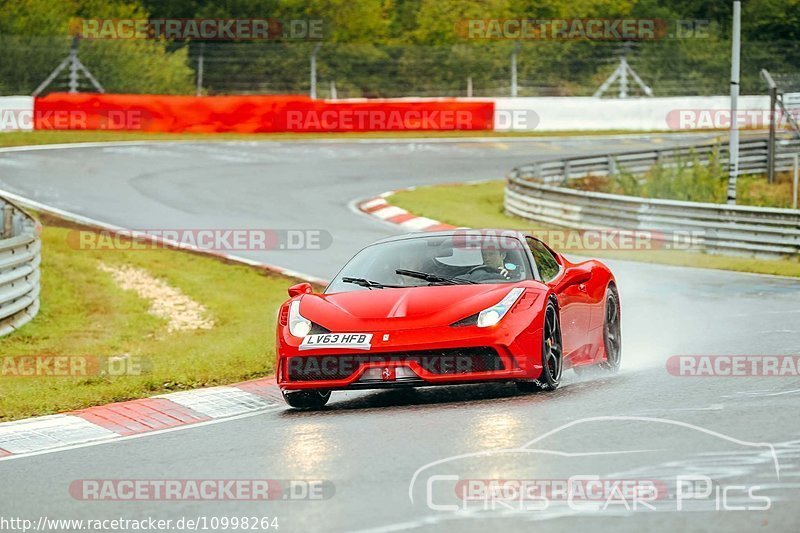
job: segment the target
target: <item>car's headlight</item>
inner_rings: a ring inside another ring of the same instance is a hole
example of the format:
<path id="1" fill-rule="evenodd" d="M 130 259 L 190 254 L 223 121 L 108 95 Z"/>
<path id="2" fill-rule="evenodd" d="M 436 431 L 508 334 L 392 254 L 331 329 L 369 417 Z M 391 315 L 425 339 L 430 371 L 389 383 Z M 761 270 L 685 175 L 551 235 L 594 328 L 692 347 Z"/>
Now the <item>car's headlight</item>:
<path id="1" fill-rule="evenodd" d="M 476 326 L 480 327 L 488 327 L 496 325 L 505 315 L 525 290 L 522 288 L 518 287 L 513 289 L 499 302 L 491 307 L 485 309 L 478 314 Z"/>
<path id="2" fill-rule="evenodd" d="M 300 300 L 295 300 L 290 303 L 288 322 L 289 330 L 292 335 L 299 338 L 303 338 L 307 336 L 311 330 L 312 326 L 311 322 L 300 314 L 299 310 L 300 304 Z"/>

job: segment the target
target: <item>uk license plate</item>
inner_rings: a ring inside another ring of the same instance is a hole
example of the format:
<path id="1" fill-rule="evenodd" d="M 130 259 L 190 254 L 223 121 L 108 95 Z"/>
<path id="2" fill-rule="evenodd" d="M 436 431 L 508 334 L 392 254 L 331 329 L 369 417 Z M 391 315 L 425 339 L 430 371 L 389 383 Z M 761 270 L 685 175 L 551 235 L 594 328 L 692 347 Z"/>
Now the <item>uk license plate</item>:
<path id="1" fill-rule="evenodd" d="M 371 350 L 371 344 L 372 334 L 362 333 L 328 333 L 324 334 L 309 335 L 304 338 L 299 347 L 300 350 L 323 349 L 346 349 L 367 350 Z"/>

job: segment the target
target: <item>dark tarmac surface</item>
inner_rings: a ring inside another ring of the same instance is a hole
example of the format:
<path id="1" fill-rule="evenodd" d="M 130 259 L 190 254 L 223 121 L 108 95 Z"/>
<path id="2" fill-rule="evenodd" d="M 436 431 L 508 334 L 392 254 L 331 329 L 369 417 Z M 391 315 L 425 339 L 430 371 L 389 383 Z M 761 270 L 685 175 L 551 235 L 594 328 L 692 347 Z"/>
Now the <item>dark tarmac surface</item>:
<path id="1" fill-rule="evenodd" d="M 280 409 L 184 430 L 0 462 L 0 514 L 7 516 L 65 518 L 154 518 L 261 516 L 277 517 L 282 531 L 511 530 L 588 531 L 797 531 L 800 488 L 800 425 L 797 421 L 800 377 L 677 377 L 666 371 L 669 356 L 741 354 L 783 355 L 800 353 L 800 280 L 611 261 L 619 286 L 622 304 L 623 362 L 620 374 L 581 376 L 566 372 L 564 385 L 554 393 L 522 395 L 511 384 L 500 384 L 334 394 L 327 410 L 309 413 Z M 328 251 L 254 252 L 238 254 L 328 279 L 357 248 L 398 230 L 352 211 L 350 203 L 397 187 L 500 177 L 514 165 L 564 154 L 597 153 L 675 142 L 640 138 L 432 142 L 165 143 L 0 153 L 0 188 L 80 215 L 131 228 L 328 228 L 334 240 Z M 224 502 L 84 502 L 72 498 L 67 488 L 74 479 L 257 478 L 331 481 L 336 490 L 332 497 L 318 501 Z M 567 480 L 576 476 L 648 480 L 670 487 L 669 495 L 647 505 L 596 500 L 579 502 L 528 499 L 482 508 L 456 497 L 455 484 L 484 479 Z M 676 492 L 680 476 L 693 476 L 696 498 L 689 500 L 689 481 L 684 478 L 680 511 Z"/>

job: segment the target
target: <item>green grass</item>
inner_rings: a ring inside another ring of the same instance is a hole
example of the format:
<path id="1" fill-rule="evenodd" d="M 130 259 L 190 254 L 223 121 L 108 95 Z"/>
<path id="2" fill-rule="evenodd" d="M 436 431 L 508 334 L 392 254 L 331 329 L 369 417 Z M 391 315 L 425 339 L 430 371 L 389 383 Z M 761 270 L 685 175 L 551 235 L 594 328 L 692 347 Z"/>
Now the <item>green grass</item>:
<path id="1" fill-rule="evenodd" d="M 340 140 L 370 138 L 456 138 L 479 137 L 496 137 L 500 138 L 589 135 L 607 135 L 630 134 L 630 131 L 616 130 L 602 131 L 566 131 L 550 132 L 546 131 L 524 132 L 466 131 L 421 131 L 387 132 L 319 133 L 199 133 L 168 133 L 108 131 L 41 131 L 0 133 L 0 147 L 85 142 L 132 141 L 154 140 L 159 141 L 236 141 L 283 140 L 334 139 Z M 668 134 L 671 132 L 651 132 L 661 134 Z M 645 134 L 648 132 L 635 132 Z"/>
<path id="2" fill-rule="evenodd" d="M 69 228 L 46 225 L 42 234 L 43 247 L 41 309 L 37 317 L 18 331 L 0 340 L 0 355 L 7 357 L 31 355 L 114 356 L 128 354 L 146 361 L 149 368 L 144 374 L 120 377 L 96 376 L 61 378 L 0 376 L 0 421 L 54 413 L 111 402 L 144 397 L 171 391 L 229 383 L 268 375 L 273 372 L 275 319 L 278 306 L 287 297 L 285 289 L 295 281 L 245 266 L 224 263 L 217 259 L 175 250 L 96 251 L 77 250 L 68 244 Z M 101 261 L 111 265 L 132 265 L 146 270 L 206 306 L 216 323 L 214 329 L 167 333 L 165 321 L 148 314 L 149 303 L 132 292 L 119 289 L 109 274 L 99 271 L 97 265 Z"/>
<path id="3" fill-rule="evenodd" d="M 498 180 L 478 184 L 458 185 L 443 185 L 422 187 L 409 191 L 400 191 L 389 198 L 390 203 L 416 214 L 458 226 L 518 229 L 531 231 L 557 229 L 553 226 L 548 226 L 505 214 L 503 207 L 504 181 Z M 611 258 L 674 265 L 800 277 L 800 263 L 796 260 L 765 260 L 741 257 L 732 257 L 695 252 L 668 250 L 654 250 L 638 251 L 561 249 L 562 252 L 604 258 Z"/>

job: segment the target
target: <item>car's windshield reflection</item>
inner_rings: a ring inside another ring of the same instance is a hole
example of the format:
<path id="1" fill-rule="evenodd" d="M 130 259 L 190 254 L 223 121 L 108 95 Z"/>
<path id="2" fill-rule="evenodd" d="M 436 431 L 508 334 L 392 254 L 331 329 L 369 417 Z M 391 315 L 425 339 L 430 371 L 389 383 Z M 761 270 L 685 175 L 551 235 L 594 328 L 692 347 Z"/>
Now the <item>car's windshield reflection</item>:
<path id="1" fill-rule="evenodd" d="M 336 277 L 325 292 L 329 293 L 390 288 L 400 288 L 452 284 L 497 283 L 509 283 L 531 278 L 527 257 L 522 243 L 516 238 L 474 238 L 457 235 L 414 237 L 384 242 L 367 247 L 354 256 Z"/>

